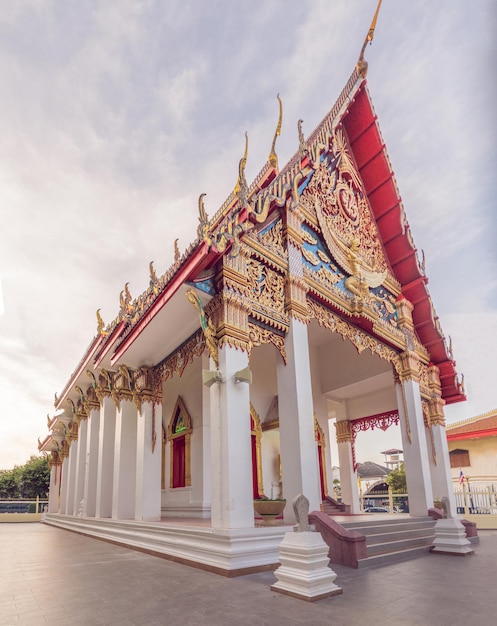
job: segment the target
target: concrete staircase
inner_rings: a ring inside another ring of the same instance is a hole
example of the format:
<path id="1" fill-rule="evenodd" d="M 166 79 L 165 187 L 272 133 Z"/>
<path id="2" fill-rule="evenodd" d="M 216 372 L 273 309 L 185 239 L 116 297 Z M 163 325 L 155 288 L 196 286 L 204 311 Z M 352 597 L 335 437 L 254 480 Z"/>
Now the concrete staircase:
<path id="1" fill-rule="evenodd" d="M 353 520 L 345 522 L 341 521 L 341 526 L 350 531 L 356 531 L 366 536 L 367 557 L 357 559 L 357 568 L 367 568 L 407 560 L 421 556 L 429 552 L 434 540 L 434 533 L 435 519 L 428 517 L 412 518 L 408 516 L 388 519 L 382 516 L 381 519 L 375 519 L 374 514 L 371 514 L 371 520 Z"/>
<path id="2" fill-rule="evenodd" d="M 350 505 L 346 505 L 337 501 L 328 495 L 322 502 L 322 511 L 328 515 L 335 515 L 346 514 L 350 512 Z"/>

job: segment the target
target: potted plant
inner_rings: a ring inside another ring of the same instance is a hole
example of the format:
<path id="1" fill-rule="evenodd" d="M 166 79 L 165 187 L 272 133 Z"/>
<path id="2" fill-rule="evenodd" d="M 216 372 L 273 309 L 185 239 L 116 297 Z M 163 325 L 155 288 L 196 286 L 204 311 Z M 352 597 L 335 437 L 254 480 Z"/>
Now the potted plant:
<path id="1" fill-rule="evenodd" d="M 286 505 L 286 499 L 270 499 L 264 496 L 254 500 L 254 511 L 262 518 L 264 525 L 273 525 L 277 517 L 281 515 Z"/>

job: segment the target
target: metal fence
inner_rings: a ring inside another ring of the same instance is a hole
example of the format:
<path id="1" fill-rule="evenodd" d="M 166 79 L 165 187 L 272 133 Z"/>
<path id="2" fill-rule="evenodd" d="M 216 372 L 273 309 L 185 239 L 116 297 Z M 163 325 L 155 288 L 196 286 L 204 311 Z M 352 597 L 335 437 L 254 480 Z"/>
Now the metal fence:
<path id="1" fill-rule="evenodd" d="M 37 498 L 32 500 L 10 499 L 4 499 L 0 500 L 0 514 L 14 514 L 43 513 L 45 506 L 48 506 L 48 500 Z"/>
<path id="2" fill-rule="evenodd" d="M 464 482 L 461 488 L 454 490 L 457 510 L 457 514 L 473 514 L 482 515 L 497 514 L 497 486 L 494 484 L 484 487 L 476 487 Z"/>
<path id="3" fill-rule="evenodd" d="M 360 499 L 361 511 L 368 512 L 372 512 L 405 513 L 409 512 L 409 508 L 408 493 L 395 493 L 390 489 L 387 491 L 377 491 L 367 494 L 360 494 Z"/>

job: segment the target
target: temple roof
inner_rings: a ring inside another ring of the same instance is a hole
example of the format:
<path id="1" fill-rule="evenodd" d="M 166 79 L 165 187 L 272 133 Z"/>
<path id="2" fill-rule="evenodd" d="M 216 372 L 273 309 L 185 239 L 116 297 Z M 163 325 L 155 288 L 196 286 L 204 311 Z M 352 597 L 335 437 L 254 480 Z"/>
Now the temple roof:
<path id="1" fill-rule="evenodd" d="M 378 464 L 373 462 L 367 461 L 368 462 L 358 464 L 357 469 L 358 476 L 362 479 L 384 477 L 388 476 L 391 471 L 391 469 L 382 466 Z"/>
<path id="2" fill-rule="evenodd" d="M 297 185 L 303 170 L 312 166 L 310 155 L 320 157 L 320 151 L 329 149 L 323 142 L 339 124 L 344 128 L 375 219 L 391 272 L 400 285 L 402 294 L 415 306 L 412 314 L 416 334 L 428 352 L 431 362 L 439 368 L 443 399 L 448 403 L 465 400 L 464 392 L 456 374 L 455 364 L 436 315 L 427 286 L 428 280 L 419 261 L 390 163 L 380 132 L 364 76 L 356 68 L 332 109 L 305 141 L 306 153 L 299 150 L 280 171 L 267 162 L 252 183 L 247 186 L 245 199 L 232 192 L 207 225 L 208 237 L 202 237 L 200 224 L 197 237 L 182 256 L 178 256 L 169 270 L 159 278 L 152 277 L 149 289 L 134 300 L 122 304 L 118 317 L 93 339 L 84 357 L 69 380 L 55 406 L 60 406 L 87 367 L 112 366 L 126 359 L 132 366 L 143 361 L 145 346 L 150 352 L 146 357 L 156 363 L 168 354 L 153 353 L 153 327 L 171 327 L 171 351 L 198 328 L 198 321 L 192 317 L 190 327 L 181 311 L 188 306 L 184 294 L 187 284 L 197 279 L 238 243 L 237 238 L 243 239 L 247 224 L 257 218 L 253 207 L 264 191 L 275 195 L 283 189 L 287 201 L 298 202 Z M 181 314 L 165 313 L 165 307 L 173 301 Z M 266 211 L 267 218 L 279 207 L 274 203 Z M 139 336 L 142 349 L 136 347 Z"/>
<path id="3" fill-rule="evenodd" d="M 461 439 L 469 439 L 480 438 L 490 436 L 497 436 L 497 408 L 484 414 L 446 426 L 447 437 L 448 441 L 453 441 Z"/>

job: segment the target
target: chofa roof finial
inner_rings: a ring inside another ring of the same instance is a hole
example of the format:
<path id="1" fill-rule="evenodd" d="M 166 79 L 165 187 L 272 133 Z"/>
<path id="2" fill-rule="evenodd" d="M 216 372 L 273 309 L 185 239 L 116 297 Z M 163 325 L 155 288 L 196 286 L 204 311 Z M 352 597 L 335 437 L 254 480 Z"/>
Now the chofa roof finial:
<path id="1" fill-rule="evenodd" d="M 383 0 L 379 0 L 375 13 L 368 32 L 363 44 L 358 61 L 356 65 L 357 70 L 363 78 L 366 76 L 368 68 L 368 64 L 364 57 L 365 49 L 368 43 L 372 42 L 377 19 L 382 1 Z"/>
<path id="2" fill-rule="evenodd" d="M 281 133 L 282 121 L 282 113 L 283 115 L 282 106 L 282 101 L 278 93 L 277 98 L 279 102 L 279 118 L 277 126 L 273 140 L 270 154 L 268 160 L 272 167 L 276 169 L 278 168 L 278 159 L 277 155 L 275 151 L 275 147 L 277 138 Z"/>

